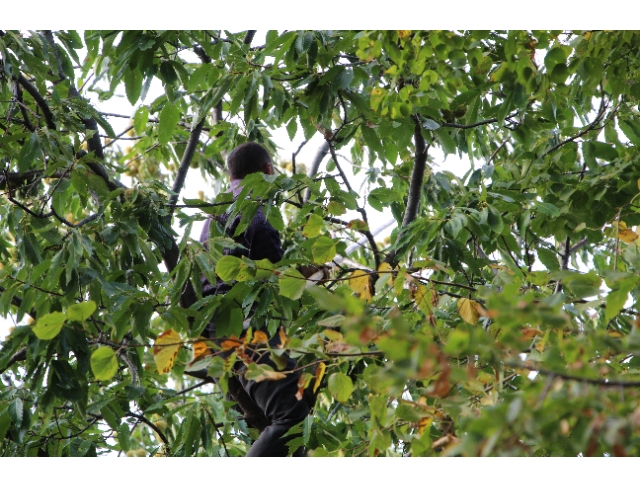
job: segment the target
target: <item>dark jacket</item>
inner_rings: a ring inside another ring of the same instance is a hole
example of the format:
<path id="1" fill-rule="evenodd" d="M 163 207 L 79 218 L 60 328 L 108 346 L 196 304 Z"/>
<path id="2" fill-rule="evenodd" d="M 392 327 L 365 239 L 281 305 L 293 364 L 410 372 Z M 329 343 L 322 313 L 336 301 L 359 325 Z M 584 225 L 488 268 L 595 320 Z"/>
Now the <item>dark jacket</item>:
<path id="1" fill-rule="evenodd" d="M 267 220 L 262 209 L 259 208 L 246 230 L 241 234 L 233 238 L 235 242 L 249 250 L 238 248 L 231 249 L 227 248 L 223 249 L 223 254 L 239 257 L 245 256 L 253 260 L 267 259 L 274 264 L 282 259 L 283 253 L 280 236 L 273 226 Z M 231 286 L 219 280 L 214 284 L 203 278 L 203 296 L 214 294 L 224 294 L 230 290 Z M 208 249 L 208 242 L 210 235 L 210 226 L 214 217 L 209 217 L 205 222 L 199 241 Z M 237 215 L 226 229 L 226 234 L 232 238 L 241 220 L 241 215 Z M 230 215 L 224 214 L 214 218 L 224 228 L 227 224 Z M 234 190 L 234 196 L 237 196 L 239 185 Z"/>

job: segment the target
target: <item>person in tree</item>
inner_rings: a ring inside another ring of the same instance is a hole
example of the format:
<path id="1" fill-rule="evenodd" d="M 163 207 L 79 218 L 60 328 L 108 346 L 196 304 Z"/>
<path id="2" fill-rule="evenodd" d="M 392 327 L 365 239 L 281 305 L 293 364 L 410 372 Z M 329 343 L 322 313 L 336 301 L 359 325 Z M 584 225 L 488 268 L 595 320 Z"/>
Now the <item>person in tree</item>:
<path id="1" fill-rule="evenodd" d="M 304 420 L 310 410 L 310 404 L 298 394 L 298 381 L 301 371 L 293 371 L 296 367 L 296 362 L 285 354 L 286 366 L 281 372 L 285 372 L 285 377 L 278 380 L 266 380 L 258 382 L 245 379 L 246 365 L 239 360 L 234 366 L 234 370 L 242 387 L 254 404 L 262 410 L 270 425 L 266 427 L 248 451 L 247 456 L 287 456 L 288 450 L 286 443 L 294 437 L 284 435 L 290 428 Z M 241 246 L 223 249 L 223 254 L 239 257 L 245 256 L 253 260 L 267 259 L 273 263 L 280 261 L 283 255 L 280 235 L 267 220 L 260 207 L 244 232 L 237 236 L 233 236 L 241 220 L 241 215 L 236 215 L 231 222 L 227 213 L 216 217 L 207 219 L 202 230 L 200 241 L 208 248 L 211 226 L 217 224 Z M 269 175 L 274 174 L 273 164 L 268 152 L 259 143 L 247 142 L 236 147 L 229 155 L 227 160 L 231 189 L 235 199 L 241 191 L 243 179 L 250 174 L 260 172 Z M 203 296 L 227 294 L 233 286 L 220 280 L 215 283 L 208 282 L 205 277 L 203 281 Z M 216 336 L 216 319 L 221 319 L 215 315 L 202 334 L 208 339 L 221 338 Z M 279 369 L 265 350 L 261 350 L 257 363 L 270 365 L 275 371 Z M 272 348 L 280 346 L 281 337 L 277 334 L 268 341 Z M 243 335 L 249 325 L 249 318 L 243 324 Z"/>

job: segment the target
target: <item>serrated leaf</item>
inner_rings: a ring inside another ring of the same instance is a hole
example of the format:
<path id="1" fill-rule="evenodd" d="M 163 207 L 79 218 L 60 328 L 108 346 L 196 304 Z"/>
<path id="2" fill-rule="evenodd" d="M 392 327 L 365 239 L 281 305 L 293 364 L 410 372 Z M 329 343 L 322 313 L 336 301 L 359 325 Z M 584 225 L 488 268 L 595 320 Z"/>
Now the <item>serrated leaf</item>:
<path id="1" fill-rule="evenodd" d="M 332 201 L 328 204 L 327 208 L 327 212 L 333 215 L 339 216 L 345 214 L 346 212 L 346 208 L 340 203 L 336 201 Z"/>
<path id="2" fill-rule="evenodd" d="M 254 381 L 258 383 L 266 380 L 270 381 L 279 380 L 285 378 L 286 374 L 281 372 L 275 371 L 271 366 L 264 364 L 260 364 L 252 363 L 247 366 L 247 370 L 245 374 L 245 379 Z"/>
<path id="3" fill-rule="evenodd" d="M 305 288 L 306 280 L 300 272 L 292 268 L 288 268 L 279 278 L 279 295 L 295 300 L 300 299 Z"/>
<path id="4" fill-rule="evenodd" d="M 480 314 L 477 307 L 481 307 L 478 302 L 465 298 L 460 298 L 457 303 L 458 312 L 462 319 L 469 324 L 474 325 L 479 321 Z"/>
<path id="5" fill-rule="evenodd" d="M 224 281 L 229 282 L 236 278 L 239 271 L 243 264 L 242 260 L 239 258 L 231 255 L 227 255 L 220 258 L 216 264 L 215 270 L 216 274 Z"/>
<path id="6" fill-rule="evenodd" d="M 89 318 L 97 308 L 96 302 L 92 301 L 88 301 L 72 305 L 67 309 L 67 320 L 72 321 L 83 322 Z"/>
<path id="7" fill-rule="evenodd" d="M 428 288 L 426 286 L 418 284 L 417 286 L 412 287 L 412 296 L 415 302 L 418 307 L 425 315 L 429 316 L 432 311 L 433 290 Z"/>
<path id="8" fill-rule="evenodd" d="M 180 110 L 176 103 L 174 104 L 167 102 L 161 111 L 159 115 L 158 138 L 158 144 L 164 145 L 169 142 L 176 128 L 181 116 Z"/>
<path id="9" fill-rule="evenodd" d="M 537 252 L 540 262 L 551 271 L 560 270 L 560 265 L 556 254 L 550 250 L 543 248 L 539 248 Z"/>
<path id="10" fill-rule="evenodd" d="M 330 375 L 328 382 L 328 389 L 332 396 L 339 402 L 344 403 L 349 399 L 354 389 L 353 382 L 348 376 L 341 372 Z"/>
<path id="11" fill-rule="evenodd" d="M 535 205 L 536 209 L 540 212 L 553 218 L 560 216 L 560 212 L 558 208 L 554 205 L 549 203 L 541 202 L 537 202 Z"/>
<path id="12" fill-rule="evenodd" d="M 23 401 L 19 398 L 15 398 L 9 405 L 8 409 L 10 418 L 15 427 L 19 428 L 22 423 L 24 415 L 24 410 Z"/>
<path id="13" fill-rule="evenodd" d="M 340 326 L 340 325 L 345 318 L 343 315 L 335 315 L 330 317 L 329 317 L 319 321 L 317 323 L 318 326 L 329 327 L 336 327 Z"/>
<path id="14" fill-rule="evenodd" d="M 326 369 L 326 365 L 324 362 L 320 362 L 316 370 L 315 375 L 315 380 L 313 388 L 314 395 L 317 391 L 321 383 L 322 379 L 324 376 Z"/>
<path id="15" fill-rule="evenodd" d="M 325 236 L 321 236 L 315 240 L 311 248 L 314 263 L 321 264 L 332 261 L 336 254 L 336 246 L 334 241 L 330 238 Z"/>
<path id="16" fill-rule="evenodd" d="M 324 222 L 323 218 L 319 215 L 315 214 L 310 214 L 308 218 L 307 222 L 303 228 L 303 235 L 308 238 L 314 238 L 318 236 L 322 228 Z"/>
<path id="17" fill-rule="evenodd" d="M 431 131 L 436 130 L 440 128 L 439 124 L 433 120 L 426 118 L 421 118 L 422 125 L 426 130 L 430 130 Z"/>
<path id="18" fill-rule="evenodd" d="M 33 328 L 33 331 L 40 340 L 50 340 L 56 337 L 60 332 L 67 318 L 65 314 L 60 312 L 53 312 L 38 319 L 36 324 Z"/>
<path id="19" fill-rule="evenodd" d="M 154 344 L 153 351 L 154 359 L 157 369 L 160 374 L 166 374 L 172 369 L 175 360 L 182 345 L 180 335 L 175 330 L 171 329 L 160 334 L 157 338 Z"/>
<path id="20" fill-rule="evenodd" d="M 92 371 L 97 380 L 108 381 L 112 379 L 118 370 L 118 366 L 117 357 L 113 349 L 107 346 L 103 346 L 94 351 L 91 356 L 90 363 Z"/>

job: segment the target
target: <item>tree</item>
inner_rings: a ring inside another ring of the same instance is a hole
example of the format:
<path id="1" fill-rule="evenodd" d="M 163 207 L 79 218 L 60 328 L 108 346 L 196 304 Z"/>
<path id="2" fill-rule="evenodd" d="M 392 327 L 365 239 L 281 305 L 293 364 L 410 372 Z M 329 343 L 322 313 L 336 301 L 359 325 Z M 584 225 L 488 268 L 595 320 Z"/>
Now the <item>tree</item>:
<path id="1" fill-rule="evenodd" d="M 0 156 L 2 160 L 0 218 L 0 315 L 14 314 L 18 323 L 0 349 L 0 440 L 2 455 L 89 456 L 108 452 L 186 456 L 242 455 L 265 421 L 242 397 L 228 360 L 203 356 L 198 337 L 214 312 L 226 317 L 225 337 L 240 336 L 241 323 L 257 299 L 253 325 L 266 322 L 272 334 L 280 331 L 304 372 L 300 392 L 318 397 L 292 448 L 304 445 L 312 455 L 640 455 L 640 318 L 638 306 L 640 178 L 638 103 L 640 96 L 640 36 L 637 32 L 555 31 L 268 31 L 264 45 L 253 45 L 254 32 L 152 31 L 0 32 Z M 256 140 L 276 154 L 270 132 L 285 126 L 291 138 L 301 129 L 307 140 L 319 131 L 326 140 L 308 174 L 300 173 L 294 157 L 278 176 L 253 175 L 235 204 L 223 190 L 212 202 L 180 194 L 190 167 L 222 182 L 225 153 L 244 140 Z M 239 232 L 260 206 L 286 242 L 285 259 L 276 265 L 221 255 L 229 240 L 218 233 L 209 252 L 188 235 L 194 222 L 227 211 L 243 214 Z M 132 108 L 131 129 L 116 135 L 106 114 L 83 97 L 90 92 L 108 101 L 122 84 Z M 369 227 L 370 211 L 390 208 L 398 225 L 388 243 L 377 242 Z M 238 282 L 227 296 L 202 298 L 202 277 Z M 468 157 L 470 170 L 461 178 L 433 166 L 447 157 Z M 210 344 L 241 356 L 259 333 Z M 296 267 L 331 264 L 330 274 L 311 286 Z M 257 381 L 278 378 L 278 371 L 253 364 L 248 371 Z M 347 178 L 343 167 L 351 164 L 364 180 L 364 195 Z M 154 78 L 163 81 L 164 93 L 150 103 L 144 96 Z M 348 242 L 361 239 L 360 250 L 347 255 Z M 209 383 L 216 376 L 231 401 Z M 193 378 L 205 363 L 210 377 Z M 172 221 L 185 228 L 182 238 L 172 229 Z M 316 173 L 325 154 L 328 173 Z M 115 142 L 129 140 L 130 151 Z"/>

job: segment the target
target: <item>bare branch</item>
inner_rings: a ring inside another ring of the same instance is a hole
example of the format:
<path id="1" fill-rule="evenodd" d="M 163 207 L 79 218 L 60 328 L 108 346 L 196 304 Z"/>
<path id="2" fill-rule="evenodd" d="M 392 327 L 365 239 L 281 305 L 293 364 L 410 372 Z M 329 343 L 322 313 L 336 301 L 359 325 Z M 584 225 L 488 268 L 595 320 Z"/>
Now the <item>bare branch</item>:
<path id="1" fill-rule="evenodd" d="M 144 423 L 156 432 L 165 445 L 167 452 L 169 452 L 169 442 L 167 438 L 164 434 L 156 425 L 141 414 L 136 414 L 132 412 L 127 412 L 124 416 L 135 418 Z"/>
<path id="2" fill-rule="evenodd" d="M 244 36 L 243 44 L 250 45 L 257 31 L 255 30 L 248 30 L 246 33 L 245 38 Z"/>
<path id="3" fill-rule="evenodd" d="M 47 102 L 40 94 L 36 88 L 21 74 L 18 74 L 17 80 L 24 89 L 29 93 L 40 108 L 45 118 L 46 123 L 47 127 L 51 130 L 56 130 L 56 126 L 53 118 L 53 114 L 50 109 Z"/>
<path id="4" fill-rule="evenodd" d="M 417 114 L 414 118 L 415 131 L 414 129 L 414 135 L 416 150 L 414 158 L 414 165 L 412 173 L 406 210 L 403 219 L 398 236 L 398 241 L 408 225 L 415 220 L 419 207 L 429 146 L 426 142 L 422 134 L 420 121 Z M 397 266 L 396 251 L 392 250 L 384 260 L 388 263 L 393 267 Z"/>

